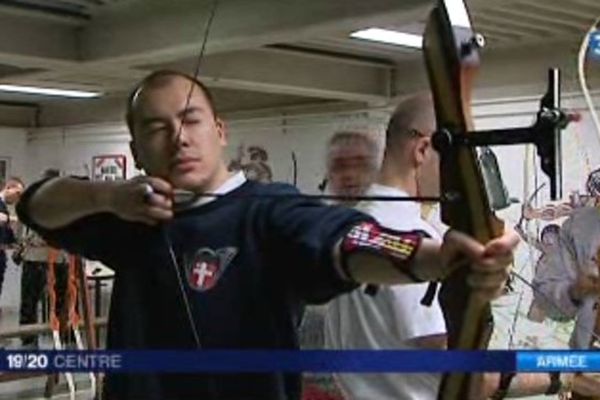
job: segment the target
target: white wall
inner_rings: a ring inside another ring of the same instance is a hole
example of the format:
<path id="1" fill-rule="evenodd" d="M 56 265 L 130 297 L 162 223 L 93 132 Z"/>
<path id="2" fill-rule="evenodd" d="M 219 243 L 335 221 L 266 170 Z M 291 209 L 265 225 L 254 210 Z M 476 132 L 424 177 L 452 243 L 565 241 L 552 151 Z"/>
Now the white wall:
<path id="1" fill-rule="evenodd" d="M 0 158 L 10 158 L 10 168 L 9 175 L 14 175 L 21 176 L 25 175 L 27 166 L 26 163 L 27 130 L 19 128 L 4 128 L 0 127 Z"/>
<path id="2" fill-rule="evenodd" d="M 338 129 L 366 129 L 374 131 L 381 131 L 388 116 L 380 112 L 359 113 L 293 118 L 270 118 L 248 121 L 234 121 L 228 124 L 229 140 L 229 154 L 234 156 L 239 145 L 260 145 L 268 151 L 270 164 L 276 181 L 291 182 L 293 175 L 292 158 L 291 151 L 296 153 L 298 164 L 298 186 L 304 190 L 314 192 L 322 179 L 324 167 L 324 147 L 329 136 Z M 120 124 L 103 124 L 99 125 L 54 129 L 44 129 L 32 131 L 29 136 L 27 151 L 29 161 L 27 171 L 28 177 L 35 177 L 47 167 L 58 168 L 65 173 L 86 175 L 93 156 L 108 154 L 127 154 L 127 164 L 128 177 L 134 176 L 138 172 L 134 167 L 128 145 L 129 138 L 126 128 Z"/>
<path id="3" fill-rule="evenodd" d="M 324 168 L 324 150 L 326 141 L 335 131 L 350 129 L 365 129 L 382 135 L 389 113 L 388 109 L 359 112 L 289 117 L 281 116 L 233 121 L 227 124 L 230 138 L 229 155 L 235 154 L 239 145 L 260 145 L 268 151 L 270 164 L 276 181 L 291 182 L 293 173 L 291 152 L 295 152 L 298 163 L 298 185 L 303 191 L 314 192 L 322 179 Z M 26 176 L 31 179 L 48 167 L 58 168 L 67 173 L 88 175 L 92 156 L 106 154 L 126 154 L 128 162 L 127 169 L 129 178 L 136 173 L 128 146 L 128 134 L 123 124 L 99 124 L 95 125 L 35 130 L 30 132 L 27 150 Z M 563 99 L 564 108 L 580 110 L 583 117 L 581 122 L 570 126 L 563 135 L 564 192 L 582 188 L 586 174 L 594 167 L 600 165 L 600 139 L 594 130 L 581 96 L 566 94 Z M 539 98 L 534 97 L 517 97 L 478 101 L 474 108 L 476 128 L 481 129 L 530 125 L 533 121 L 538 107 Z M 524 192 L 523 177 L 525 146 L 496 148 L 503 175 L 511 195 L 521 200 Z M 533 182 L 534 170 L 531 166 L 530 173 Z M 545 179 L 538 173 L 539 180 Z"/>
<path id="4" fill-rule="evenodd" d="M 128 177 L 134 176 L 136 172 L 129 150 L 127 129 L 121 124 L 102 124 L 85 126 L 34 130 L 30 132 L 27 149 L 29 158 L 28 169 L 28 176 L 35 179 L 45 168 L 57 168 L 67 174 L 84 175 L 89 176 L 93 156 L 113 154 L 120 154 L 127 155 L 127 162 L 126 171 Z"/>

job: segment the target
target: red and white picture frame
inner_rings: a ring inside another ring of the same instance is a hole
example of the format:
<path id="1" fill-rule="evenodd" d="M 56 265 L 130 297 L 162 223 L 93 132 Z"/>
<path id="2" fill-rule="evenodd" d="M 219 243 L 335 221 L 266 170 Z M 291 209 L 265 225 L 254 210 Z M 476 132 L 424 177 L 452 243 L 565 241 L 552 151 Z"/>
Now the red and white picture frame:
<path id="1" fill-rule="evenodd" d="M 127 177 L 127 160 L 125 155 L 119 154 L 113 155 L 100 155 L 92 157 L 92 180 L 106 181 L 125 180 Z"/>

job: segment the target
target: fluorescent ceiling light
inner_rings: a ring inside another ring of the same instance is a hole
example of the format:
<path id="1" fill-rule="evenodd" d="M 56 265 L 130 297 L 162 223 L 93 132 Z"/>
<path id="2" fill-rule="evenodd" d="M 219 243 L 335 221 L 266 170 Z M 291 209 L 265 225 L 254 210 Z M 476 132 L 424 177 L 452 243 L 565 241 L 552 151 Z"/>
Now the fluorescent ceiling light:
<path id="1" fill-rule="evenodd" d="M 422 48 L 423 37 L 419 35 L 411 34 L 397 31 L 378 28 L 369 28 L 362 30 L 356 31 L 350 34 L 350 37 L 368 40 L 390 44 L 418 48 Z"/>
<path id="2" fill-rule="evenodd" d="M 0 84 L 0 91 L 19 93 L 30 94 L 34 94 L 52 96 L 68 97 L 77 98 L 90 98 L 97 97 L 102 94 L 98 92 L 83 91 L 75 90 L 68 90 L 51 88 L 47 88 L 28 86 L 15 85 L 5 84 Z"/>

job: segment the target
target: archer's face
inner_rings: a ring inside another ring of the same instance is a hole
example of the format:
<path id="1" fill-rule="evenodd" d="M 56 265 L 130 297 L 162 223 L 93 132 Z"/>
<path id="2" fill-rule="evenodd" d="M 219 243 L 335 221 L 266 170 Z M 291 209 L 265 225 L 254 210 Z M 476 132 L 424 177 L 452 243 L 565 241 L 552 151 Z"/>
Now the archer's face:
<path id="1" fill-rule="evenodd" d="M 328 177 L 331 194 L 347 196 L 358 196 L 364 194 L 368 187 L 374 181 L 376 169 L 374 157 L 367 146 L 363 142 L 358 141 L 332 147 L 330 154 L 328 165 Z"/>
<path id="2" fill-rule="evenodd" d="M 214 115 L 209 103 L 199 87 L 194 85 L 188 104 L 188 97 L 192 83 L 183 77 L 174 77 L 168 84 L 144 89 L 137 100 L 134 121 L 134 130 L 132 147 L 137 163 L 150 175 L 160 177 L 168 181 L 176 188 L 194 191 L 210 191 L 219 186 L 227 175 L 225 164 L 223 160 L 223 150 L 227 143 L 223 122 Z"/>

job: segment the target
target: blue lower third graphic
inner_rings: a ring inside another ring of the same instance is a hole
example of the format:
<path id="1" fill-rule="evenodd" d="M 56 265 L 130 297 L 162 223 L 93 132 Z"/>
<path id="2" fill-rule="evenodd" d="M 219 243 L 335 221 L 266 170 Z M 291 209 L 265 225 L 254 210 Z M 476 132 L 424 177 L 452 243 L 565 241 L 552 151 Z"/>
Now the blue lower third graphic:
<path id="1" fill-rule="evenodd" d="M 600 352 L 595 351 L 523 351 L 517 353 L 517 358 L 516 362 L 518 371 L 529 372 L 551 372 L 555 371 L 574 372 L 600 372 Z"/>
<path id="2" fill-rule="evenodd" d="M 481 372 L 488 371 L 549 372 L 554 371 L 577 372 L 600 372 L 600 352 L 596 351 L 370 351 L 288 351 L 284 350 L 266 351 L 251 350 L 141 351 L 0 351 L 0 371 L 60 371 L 83 372 L 87 371 L 110 372 L 153 372 L 226 373 L 257 372 L 261 373 L 278 372 L 344 372 L 367 373 L 399 372 L 403 373 L 428 372 Z"/>
<path id="3" fill-rule="evenodd" d="M 288 351 L 284 350 L 264 351 L 245 350 L 239 351 L 225 350 L 179 351 L 42 351 L 36 352 L 0 351 L 0 371 L 59 371 L 82 372 L 87 371 L 110 372 L 182 372 L 196 373 L 209 372 L 215 373 L 268 372 L 353 372 L 360 373 L 405 372 L 462 372 L 511 371 L 515 369 L 515 353 L 496 351 L 322 351 Z"/>

